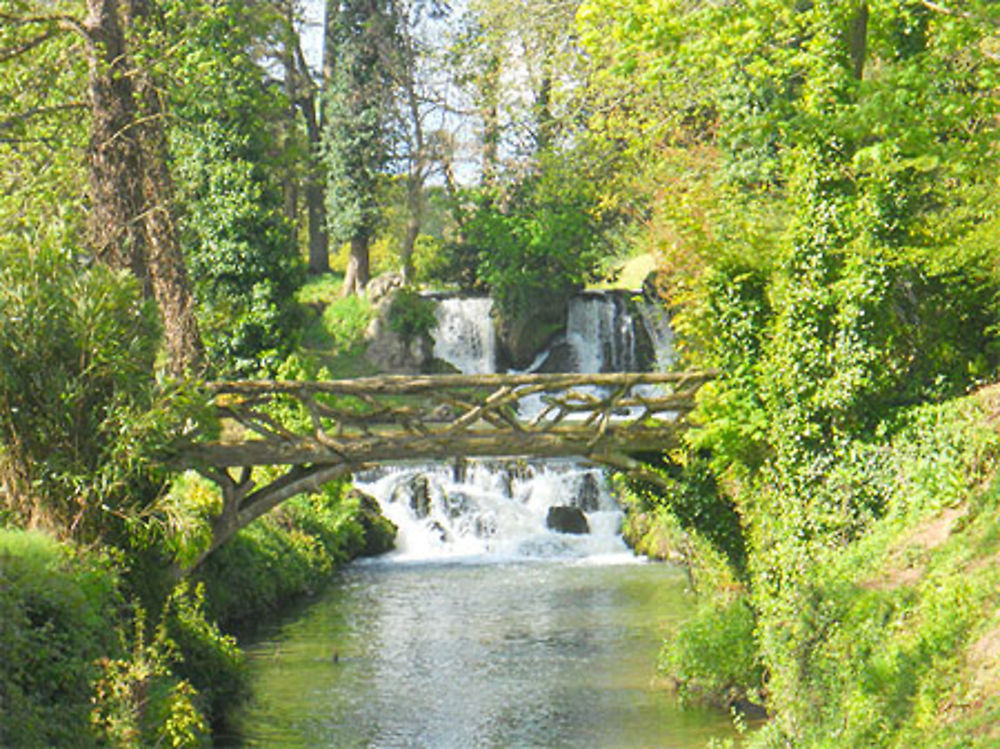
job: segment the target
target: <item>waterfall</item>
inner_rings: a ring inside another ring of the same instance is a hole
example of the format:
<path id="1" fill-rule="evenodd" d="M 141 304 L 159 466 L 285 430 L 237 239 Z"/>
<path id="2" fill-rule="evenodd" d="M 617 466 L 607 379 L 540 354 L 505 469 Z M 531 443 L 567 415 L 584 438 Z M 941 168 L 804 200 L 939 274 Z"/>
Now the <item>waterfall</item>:
<path id="1" fill-rule="evenodd" d="M 566 339 L 573 352 L 576 363 L 576 371 L 583 373 L 593 373 L 623 371 L 633 371 L 637 368 L 635 323 L 622 296 L 616 293 L 581 293 L 570 299 L 568 309 Z"/>
<path id="2" fill-rule="evenodd" d="M 637 307 L 643 326 L 651 341 L 655 359 L 653 368 L 658 372 L 667 372 L 672 367 L 676 360 L 675 343 L 675 336 L 671 323 L 669 314 L 665 307 L 661 304 L 644 299 L 640 299 L 637 303 Z"/>
<path id="3" fill-rule="evenodd" d="M 452 464 L 398 466 L 355 476 L 355 486 L 378 499 L 384 514 L 398 526 L 396 555 L 405 559 L 460 557 L 512 559 L 519 558 L 588 557 L 626 552 L 620 537 L 621 512 L 600 469 L 581 465 L 574 461 L 467 461 Z M 577 517 L 585 517 L 588 533 L 561 533 L 548 528 L 549 514 L 552 508 L 572 508 Z"/>
<path id="4" fill-rule="evenodd" d="M 468 298 L 445 298 L 440 301 L 436 310 L 437 326 L 434 332 L 434 356 L 454 366 L 463 374 L 490 373 L 495 371 L 496 353 L 496 335 L 492 317 L 492 300 L 485 297 Z"/>
<path id="5" fill-rule="evenodd" d="M 355 486 L 377 499 L 385 515 L 398 526 L 396 558 L 413 559 L 470 557 L 495 559 L 569 557 L 580 558 L 628 553 L 619 533 L 623 516 L 601 469 L 573 460 L 455 460 L 450 463 L 395 465 L 355 475 Z M 538 356 L 536 365 L 587 373 L 638 370 L 652 358 L 640 352 L 639 335 L 659 345 L 670 343 L 663 356 L 673 356 L 669 330 L 652 329 L 656 321 L 652 308 L 633 316 L 626 295 L 620 292 L 584 292 L 569 301 L 566 334 Z M 497 341 L 491 313 L 491 301 L 486 298 L 444 298 L 438 303 L 434 354 L 466 374 L 495 372 Z M 540 395 L 519 404 L 523 417 L 542 408 Z"/>

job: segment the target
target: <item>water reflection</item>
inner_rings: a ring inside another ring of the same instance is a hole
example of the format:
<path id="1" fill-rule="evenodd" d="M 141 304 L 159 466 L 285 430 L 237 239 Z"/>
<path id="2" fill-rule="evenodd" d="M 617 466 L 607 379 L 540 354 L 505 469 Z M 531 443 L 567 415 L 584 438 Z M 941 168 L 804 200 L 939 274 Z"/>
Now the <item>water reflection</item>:
<path id="1" fill-rule="evenodd" d="M 656 653 L 665 629 L 688 612 L 681 575 L 667 566 L 634 564 L 600 566 L 563 562 L 498 565 L 378 564 L 351 567 L 324 597 L 250 648 L 256 701 L 239 723 L 243 739 L 228 744 L 261 747 L 357 747 L 447 749 L 503 747 L 620 749 L 646 747 L 702 747 L 710 736 L 731 735 L 727 716 L 705 711 L 679 712 L 670 696 L 652 687 Z"/>

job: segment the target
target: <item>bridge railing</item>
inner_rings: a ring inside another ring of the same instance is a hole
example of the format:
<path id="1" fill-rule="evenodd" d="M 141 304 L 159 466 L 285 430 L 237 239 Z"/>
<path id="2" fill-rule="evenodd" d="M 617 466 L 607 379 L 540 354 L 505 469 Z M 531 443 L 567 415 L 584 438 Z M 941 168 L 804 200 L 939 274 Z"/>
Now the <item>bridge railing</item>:
<path id="1" fill-rule="evenodd" d="M 669 373 L 521 374 L 386 376 L 315 382 L 238 381 L 209 384 L 220 415 L 227 423 L 222 441 L 200 445 L 192 457 L 205 466 L 227 467 L 272 464 L 362 464 L 389 460 L 430 459 L 458 456 L 583 455 L 610 450 L 645 450 L 668 446 L 676 432 L 675 420 L 694 406 L 694 393 L 712 374 L 701 372 Z"/>

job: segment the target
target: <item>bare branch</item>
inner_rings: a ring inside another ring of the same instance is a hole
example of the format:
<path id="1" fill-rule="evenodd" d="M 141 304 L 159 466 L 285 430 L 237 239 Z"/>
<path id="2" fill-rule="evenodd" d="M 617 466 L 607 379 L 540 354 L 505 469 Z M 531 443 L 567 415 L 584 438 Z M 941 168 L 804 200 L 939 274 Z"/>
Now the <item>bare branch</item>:
<path id="1" fill-rule="evenodd" d="M 12 116 L 0 121 L 0 131 L 11 129 L 16 125 L 26 121 L 35 117 L 71 110 L 83 109 L 87 107 L 85 104 L 77 102 L 62 105 L 39 107 L 35 107 L 24 112 Z"/>
<path id="2" fill-rule="evenodd" d="M 57 32 L 50 30 L 25 43 L 19 47 L 6 53 L 0 54 L 0 63 L 4 63 L 30 51 L 36 47 L 39 46 L 55 36 Z"/>

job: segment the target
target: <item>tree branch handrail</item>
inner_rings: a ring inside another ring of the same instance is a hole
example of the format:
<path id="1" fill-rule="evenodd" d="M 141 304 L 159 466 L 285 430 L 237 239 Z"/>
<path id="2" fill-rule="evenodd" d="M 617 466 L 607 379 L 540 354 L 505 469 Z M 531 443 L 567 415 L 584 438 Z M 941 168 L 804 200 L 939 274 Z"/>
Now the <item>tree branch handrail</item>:
<path id="1" fill-rule="evenodd" d="M 697 385 L 715 377 L 715 371 L 690 371 L 686 372 L 654 373 L 540 374 L 536 373 L 518 374 L 390 375 L 324 381 L 286 381 L 256 380 L 207 382 L 204 387 L 212 394 L 254 395 L 259 394 L 286 394 L 294 396 L 301 393 L 360 396 L 376 390 L 382 395 L 402 395 L 423 393 L 446 389 L 498 389 L 502 387 L 543 386 L 547 390 L 563 389 L 577 385 L 597 386 L 674 385 Z"/>

